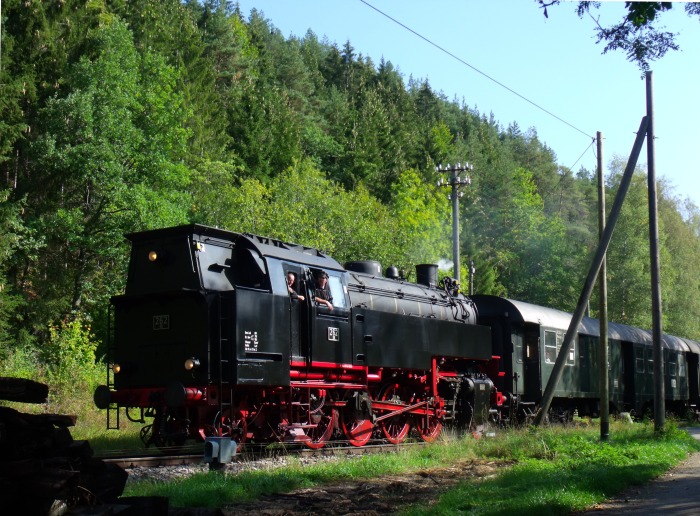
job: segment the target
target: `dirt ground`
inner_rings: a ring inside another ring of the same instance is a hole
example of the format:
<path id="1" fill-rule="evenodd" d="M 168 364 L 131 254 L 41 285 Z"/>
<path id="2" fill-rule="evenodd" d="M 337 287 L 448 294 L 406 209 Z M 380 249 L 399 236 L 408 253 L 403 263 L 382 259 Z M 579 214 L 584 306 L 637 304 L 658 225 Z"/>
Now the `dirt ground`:
<path id="1" fill-rule="evenodd" d="M 299 490 L 288 493 L 265 497 L 255 502 L 225 507 L 219 511 L 206 513 L 187 510 L 170 512 L 170 516 L 201 516 L 215 514 L 226 516 L 245 514 L 269 516 L 289 516 L 323 514 L 328 515 L 357 515 L 368 516 L 393 513 L 402 507 L 418 503 L 425 506 L 436 503 L 440 494 L 464 480 L 476 477 L 484 479 L 494 475 L 499 468 L 508 467 L 509 463 L 488 461 L 468 461 L 448 467 L 423 470 L 414 474 L 391 476 L 354 482 L 346 482 Z"/>
<path id="2" fill-rule="evenodd" d="M 698 487 L 700 480 L 700 453 L 695 453 L 685 461 L 653 481 L 642 486 L 634 486 L 581 514 L 591 515 L 603 512 L 605 516 L 636 514 L 655 515 L 696 516 L 700 513 L 700 491 Z"/>

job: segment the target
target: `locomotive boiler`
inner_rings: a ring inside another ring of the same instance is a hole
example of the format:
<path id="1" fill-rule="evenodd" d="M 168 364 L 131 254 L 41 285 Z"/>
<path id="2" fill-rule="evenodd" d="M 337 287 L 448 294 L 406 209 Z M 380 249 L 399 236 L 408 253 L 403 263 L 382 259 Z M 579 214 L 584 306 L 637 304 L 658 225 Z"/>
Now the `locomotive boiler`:
<path id="1" fill-rule="evenodd" d="M 504 400 L 491 379 L 499 376 L 499 357 L 493 357 L 490 327 L 477 324 L 477 309 L 471 300 L 458 293 L 449 279 L 438 286 L 436 265 L 418 266 L 416 283 L 400 278 L 393 267 L 384 277 L 377 262 L 351 262 L 343 266 L 319 250 L 282 241 L 194 224 L 129 234 L 132 247 L 125 293 L 112 298 L 113 329 L 108 348 L 108 382 L 95 391 L 95 404 L 108 412 L 108 426 L 117 426 L 120 412 L 143 424 L 142 437 L 146 444 L 169 446 L 210 436 L 231 436 L 239 445 L 248 441 L 301 443 L 317 449 L 332 439 L 342 439 L 361 447 L 374 436 L 398 444 L 412 433 L 427 442 L 436 439 L 444 424 L 458 424 L 476 430 L 490 418 L 498 419 Z"/>

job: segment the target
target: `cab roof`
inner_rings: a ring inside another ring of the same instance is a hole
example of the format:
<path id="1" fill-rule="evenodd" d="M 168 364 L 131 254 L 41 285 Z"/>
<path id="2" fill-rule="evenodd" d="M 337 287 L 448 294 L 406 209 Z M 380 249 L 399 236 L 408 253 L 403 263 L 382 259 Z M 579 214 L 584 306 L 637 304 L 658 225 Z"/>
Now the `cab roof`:
<path id="1" fill-rule="evenodd" d="M 259 236 L 247 233 L 239 233 L 199 224 L 187 224 L 173 227 L 136 232 L 127 234 L 126 238 L 134 243 L 181 236 L 190 236 L 195 240 L 206 244 L 211 243 L 224 247 L 232 248 L 239 245 L 256 250 L 261 256 L 302 263 L 317 267 L 343 271 L 343 267 L 335 260 L 314 248 L 286 242 L 273 238 Z"/>

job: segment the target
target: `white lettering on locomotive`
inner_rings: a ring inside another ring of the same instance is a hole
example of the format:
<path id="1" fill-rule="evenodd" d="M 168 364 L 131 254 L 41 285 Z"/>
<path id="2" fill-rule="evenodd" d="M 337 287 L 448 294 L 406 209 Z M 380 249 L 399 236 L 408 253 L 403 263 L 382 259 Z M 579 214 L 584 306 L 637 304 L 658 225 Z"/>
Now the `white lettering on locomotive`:
<path id="1" fill-rule="evenodd" d="M 244 331 L 244 338 L 245 352 L 258 352 L 258 336 L 257 331 L 253 332 L 254 331 Z"/>
<path id="2" fill-rule="evenodd" d="M 339 328 L 337 327 L 328 327 L 328 340 L 331 341 L 338 342 L 339 340 Z"/>

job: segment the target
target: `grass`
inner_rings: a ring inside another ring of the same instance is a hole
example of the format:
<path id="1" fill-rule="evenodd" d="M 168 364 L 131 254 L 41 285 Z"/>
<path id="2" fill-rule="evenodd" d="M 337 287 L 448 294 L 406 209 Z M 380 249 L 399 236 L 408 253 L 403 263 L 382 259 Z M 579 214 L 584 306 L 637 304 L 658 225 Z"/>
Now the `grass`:
<path id="1" fill-rule="evenodd" d="M 496 439 L 478 439 L 448 436 L 435 444 L 385 455 L 369 455 L 354 459 L 343 459 L 307 466 L 290 457 L 287 466 L 263 471 L 246 471 L 231 475 L 211 472 L 169 482 L 145 481 L 129 485 L 124 496 L 167 496 L 172 507 L 221 507 L 228 504 L 255 500 L 264 495 L 288 492 L 295 489 L 314 487 L 341 480 L 350 481 L 444 466 L 473 458 L 516 461 L 514 466 L 503 469 L 492 478 L 464 482 L 444 493 L 440 499 L 429 507 L 414 506 L 403 511 L 409 515 L 446 514 L 520 515 L 564 514 L 583 509 L 607 498 L 630 485 L 642 483 L 659 475 L 700 448 L 700 444 L 670 422 L 662 435 L 655 435 L 652 425 L 614 423 L 611 429 L 611 440 L 600 443 L 598 427 L 574 429 L 536 428 L 499 432 Z"/>
<path id="2" fill-rule="evenodd" d="M 90 425 L 81 425 L 79 419 L 76 425 L 70 432 L 75 440 L 88 440 L 93 451 L 96 455 L 108 456 L 112 453 L 120 452 L 130 450 L 134 452 L 144 450 L 146 450 L 139 436 L 140 429 L 142 425 L 133 423 L 125 424 L 122 423 L 119 431 L 113 430 L 106 430 L 106 424 L 103 413 L 103 419 L 100 426 Z"/>
<path id="3" fill-rule="evenodd" d="M 397 474 L 407 471 L 406 460 L 410 458 L 415 467 L 436 462 L 438 455 L 442 456 L 448 452 L 444 450 L 438 454 L 429 451 L 427 457 L 408 452 L 337 459 L 311 465 L 305 465 L 293 456 L 289 458 L 286 466 L 273 469 L 243 471 L 235 475 L 228 475 L 210 472 L 197 474 L 190 477 L 165 483 L 146 481 L 127 486 L 124 496 L 164 496 L 169 498 L 171 506 L 190 507 L 217 507 L 236 502 L 253 501 L 265 495 L 288 492 L 296 489 L 313 487 L 342 480 L 361 480 L 382 475 Z M 433 446 L 432 450 L 437 451 L 439 447 Z"/>
<path id="4" fill-rule="evenodd" d="M 35 414 L 47 414 L 52 413 L 77 416 L 76 425 L 69 428 L 73 440 L 88 440 L 93 451 L 98 454 L 119 450 L 143 450 L 144 446 L 138 434 L 143 424 L 130 422 L 122 412 L 120 420 L 120 430 L 106 430 L 106 412 L 95 407 L 91 400 L 84 400 L 82 396 L 81 403 L 74 403 L 70 406 L 62 405 L 57 407 L 51 403 L 34 404 L 6 401 L 0 401 L 0 405 L 16 410 L 22 413 Z"/>
<path id="5" fill-rule="evenodd" d="M 700 450 L 700 445 L 697 441 L 671 423 L 663 435 L 655 435 L 651 425 L 615 425 L 609 442 L 600 442 L 597 429 L 571 431 L 550 429 L 511 433 L 503 442 L 484 443 L 479 452 L 485 456 L 509 457 L 519 461 L 492 480 L 466 482 L 444 494 L 437 504 L 428 509 L 415 507 L 404 512 L 413 515 L 433 514 L 526 515 L 565 514 L 584 509 L 621 491 L 628 486 L 641 484 L 660 475 L 674 465 L 687 457 L 688 453 Z"/>

